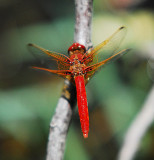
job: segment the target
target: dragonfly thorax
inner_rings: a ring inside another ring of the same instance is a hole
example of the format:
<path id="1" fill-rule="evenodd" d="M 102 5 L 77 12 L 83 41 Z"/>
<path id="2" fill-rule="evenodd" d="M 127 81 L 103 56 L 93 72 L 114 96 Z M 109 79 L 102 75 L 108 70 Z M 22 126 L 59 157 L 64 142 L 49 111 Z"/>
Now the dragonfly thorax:
<path id="1" fill-rule="evenodd" d="M 86 65 L 82 62 L 82 59 L 83 55 L 81 54 L 74 54 L 70 57 L 71 63 L 70 69 L 73 75 L 73 76 L 82 75 L 84 74 Z"/>

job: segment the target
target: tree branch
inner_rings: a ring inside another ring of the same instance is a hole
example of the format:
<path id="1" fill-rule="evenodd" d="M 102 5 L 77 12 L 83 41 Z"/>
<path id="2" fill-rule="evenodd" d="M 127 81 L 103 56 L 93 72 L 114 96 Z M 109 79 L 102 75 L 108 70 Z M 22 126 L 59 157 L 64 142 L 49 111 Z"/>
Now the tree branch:
<path id="1" fill-rule="evenodd" d="M 119 154 L 118 159 L 119 160 L 132 160 L 136 153 L 139 147 L 140 143 L 142 139 L 142 138 L 148 129 L 151 124 L 154 120 L 154 105 L 153 107 L 154 101 L 154 84 L 153 86 L 147 98 L 147 99 L 140 112 L 136 117 L 134 121 L 131 125 L 127 132 L 126 137 L 125 135 L 124 143 Z"/>
<path id="2" fill-rule="evenodd" d="M 75 0 L 76 22 L 75 26 L 74 41 L 77 42 L 81 43 L 81 44 L 86 46 L 87 48 L 92 47 L 91 36 L 91 26 L 92 20 L 93 4 L 93 0 Z"/>
<path id="3" fill-rule="evenodd" d="M 46 160 L 61 160 L 63 159 L 65 147 L 66 139 L 67 134 L 72 115 L 73 109 L 76 103 L 76 89 L 74 85 L 67 80 L 65 80 L 65 83 L 63 89 L 62 95 L 58 102 L 55 113 L 52 118 L 50 125 L 49 137 L 47 149 L 47 155 Z M 91 39 L 91 28 L 92 14 L 93 0 L 75 0 L 76 17 L 75 28 L 74 41 L 80 43 L 84 45 L 88 48 L 92 46 Z"/>

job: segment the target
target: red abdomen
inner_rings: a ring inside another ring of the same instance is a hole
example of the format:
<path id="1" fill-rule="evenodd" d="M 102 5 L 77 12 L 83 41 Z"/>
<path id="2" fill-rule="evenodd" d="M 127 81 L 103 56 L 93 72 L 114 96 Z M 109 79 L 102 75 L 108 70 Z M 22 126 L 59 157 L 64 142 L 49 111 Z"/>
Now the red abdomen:
<path id="1" fill-rule="evenodd" d="M 85 87 L 84 78 L 83 76 L 77 76 L 76 78 L 75 76 L 75 80 L 77 95 L 77 100 L 78 108 L 80 119 L 81 127 L 83 134 L 84 138 L 87 138 L 88 137 L 89 127 L 89 118 L 88 109 L 87 100 Z"/>

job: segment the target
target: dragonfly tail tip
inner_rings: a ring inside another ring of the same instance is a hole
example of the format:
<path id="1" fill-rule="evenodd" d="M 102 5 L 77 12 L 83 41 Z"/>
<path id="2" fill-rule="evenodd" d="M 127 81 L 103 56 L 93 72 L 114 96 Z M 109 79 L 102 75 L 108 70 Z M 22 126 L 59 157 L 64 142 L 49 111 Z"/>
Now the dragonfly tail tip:
<path id="1" fill-rule="evenodd" d="M 83 133 L 84 138 L 88 138 L 88 133 Z"/>

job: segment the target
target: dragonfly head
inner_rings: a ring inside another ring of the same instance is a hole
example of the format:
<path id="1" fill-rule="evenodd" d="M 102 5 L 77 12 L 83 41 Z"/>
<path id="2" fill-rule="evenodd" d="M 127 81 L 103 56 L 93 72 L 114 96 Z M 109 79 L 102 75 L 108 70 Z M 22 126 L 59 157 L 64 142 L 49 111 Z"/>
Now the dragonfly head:
<path id="1" fill-rule="evenodd" d="M 73 43 L 68 49 L 68 54 L 70 54 L 70 53 L 75 51 L 76 50 L 81 51 L 85 53 L 86 51 L 86 50 L 85 46 L 78 43 Z"/>

